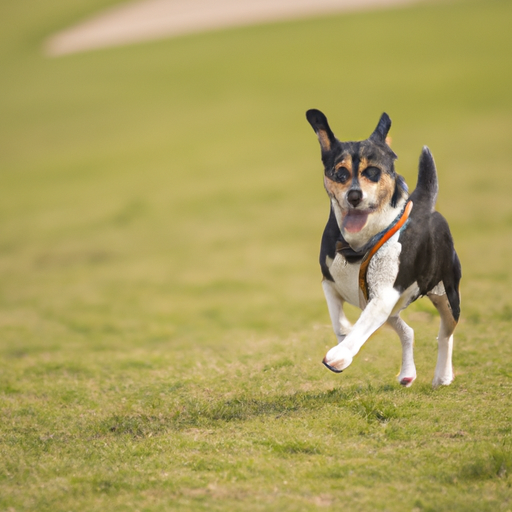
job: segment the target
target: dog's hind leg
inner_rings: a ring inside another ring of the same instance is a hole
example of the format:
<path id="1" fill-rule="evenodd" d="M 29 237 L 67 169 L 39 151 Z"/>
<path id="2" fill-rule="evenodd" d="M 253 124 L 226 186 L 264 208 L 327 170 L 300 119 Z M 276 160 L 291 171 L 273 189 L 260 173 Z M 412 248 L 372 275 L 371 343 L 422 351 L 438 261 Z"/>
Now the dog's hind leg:
<path id="1" fill-rule="evenodd" d="M 344 300 L 336 290 L 333 283 L 325 279 L 323 279 L 322 284 L 333 329 L 339 344 L 343 341 L 352 328 L 352 325 L 346 317 L 343 308 Z"/>
<path id="2" fill-rule="evenodd" d="M 395 331 L 398 335 L 400 339 L 402 347 L 402 362 L 400 374 L 398 376 L 398 381 L 403 387 L 410 387 L 416 378 L 416 371 L 413 354 L 414 336 L 414 330 L 402 320 L 399 315 L 389 317 L 388 323 Z"/>
<path id="3" fill-rule="evenodd" d="M 453 333 L 457 324 L 455 319 L 446 293 L 440 294 L 429 292 L 428 296 L 440 314 L 440 327 L 438 337 L 438 355 L 434 378 L 432 384 L 434 388 L 442 385 L 448 385 L 453 381 L 454 377 L 452 363 L 453 341 Z"/>

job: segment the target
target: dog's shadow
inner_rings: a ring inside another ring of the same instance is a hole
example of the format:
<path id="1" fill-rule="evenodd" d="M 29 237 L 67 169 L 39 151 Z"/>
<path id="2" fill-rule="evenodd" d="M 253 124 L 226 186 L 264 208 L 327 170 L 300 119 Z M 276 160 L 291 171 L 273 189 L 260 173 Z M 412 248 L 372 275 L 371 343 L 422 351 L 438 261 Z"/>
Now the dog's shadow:
<path id="1" fill-rule="evenodd" d="M 100 435 L 110 434 L 119 435 L 125 434 L 140 437 L 166 432 L 170 430 L 179 431 L 190 429 L 215 428 L 227 423 L 241 423 L 264 417 L 280 420 L 290 419 L 301 414 L 317 411 L 321 414 L 327 407 L 331 415 L 341 411 L 359 415 L 369 423 L 386 423 L 393 419 L 401 417 L 400 408 L 395 403 L 403 399 L 402 395 L 412 393 L 394 385 L 387 384 L 378 386 L 368 384 L 342 387 L 320 392 L 308 391 L 300 391 L 290 394 L 276 394 L 265 396 L 252 396 L 248 394 L 241 394 L 233 398 L 187 399 L 177 400 L 170 411 L 147 414 L 143 411 L 135 413 L 131 411 L 127 414 L 116 414 L 102 420 L 99 426 Z M 431 393 L 430 386 L 417 386 L 418 393 Z"/>

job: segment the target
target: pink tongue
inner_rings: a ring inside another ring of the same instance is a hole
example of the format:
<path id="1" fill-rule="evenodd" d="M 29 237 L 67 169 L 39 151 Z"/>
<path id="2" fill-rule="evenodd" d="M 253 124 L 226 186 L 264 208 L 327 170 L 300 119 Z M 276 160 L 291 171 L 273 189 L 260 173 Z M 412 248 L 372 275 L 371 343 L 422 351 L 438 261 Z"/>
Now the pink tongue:
<path id="1" fill-rule="evenodd" d="M 343 221 L 343 226 L 345 230 L 351 233 L 356 233 L 360 231 L 365 225 L 367 220 L 368 214 L 367 212 L 354 211 L 348 213 L 345 217 Z"/>

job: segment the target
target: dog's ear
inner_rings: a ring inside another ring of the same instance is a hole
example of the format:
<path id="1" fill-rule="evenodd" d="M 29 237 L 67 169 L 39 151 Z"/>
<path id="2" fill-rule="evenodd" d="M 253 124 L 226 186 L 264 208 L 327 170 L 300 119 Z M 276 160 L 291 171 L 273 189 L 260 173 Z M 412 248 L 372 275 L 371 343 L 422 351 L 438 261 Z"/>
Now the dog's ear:
<path id="1" fill-rule="evenodd" d="M 334 135 L 329 126 L 326 116 L 320 111 L 315 109 L 311 109 L 306 112 L 307 119 L 313 128 L 316 133 L 322 149 L 322 152 L 326 152 L 330 151 L 332 147 L 336 140 Z"/>
<path id="2" fill-rule="evenodd" d="M 388 133 L 391 126 L 391 120 L 387 114 L 383 113 L 376 128 L 369 138 L 372 141 L 382 143 L 386 143 L 386 137 Z"/>

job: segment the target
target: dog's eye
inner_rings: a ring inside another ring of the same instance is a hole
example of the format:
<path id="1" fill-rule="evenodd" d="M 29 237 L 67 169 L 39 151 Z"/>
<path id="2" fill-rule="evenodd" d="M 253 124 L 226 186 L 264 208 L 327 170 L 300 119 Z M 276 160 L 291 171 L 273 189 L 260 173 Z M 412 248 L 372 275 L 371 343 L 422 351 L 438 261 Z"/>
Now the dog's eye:
<path id="1" fill-rule="evenodd" d="M 380 178 L 381 172 L 380 168 L 374 167 L 367 167 L 362 173 L 365 177 L 374 182 L 378 182 Z"/>
<path id="2" fill-rule="evenodd" d="M 350 177 L 350 174 L 348 170 L 344 167 L 339 167 L 341 168 L 338 168 L 335 174 L 336 180 L 342 183 L 346 183 Z"/>

